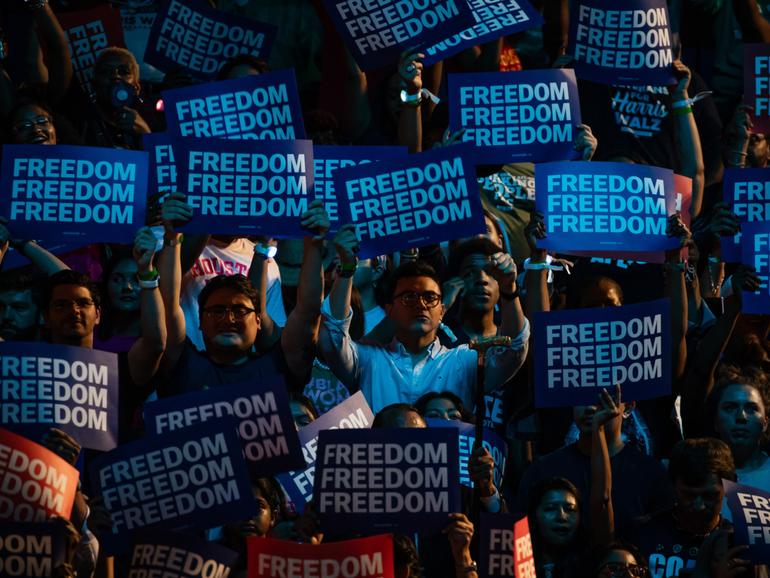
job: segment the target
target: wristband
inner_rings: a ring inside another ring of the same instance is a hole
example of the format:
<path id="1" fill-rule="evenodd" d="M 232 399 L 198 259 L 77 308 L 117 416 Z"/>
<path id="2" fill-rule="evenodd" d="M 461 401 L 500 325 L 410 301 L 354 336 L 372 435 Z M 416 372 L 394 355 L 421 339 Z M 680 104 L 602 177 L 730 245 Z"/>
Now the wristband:
<path id="1" fill-rule="evenodd" d="M 355 273 L 357 268 L 358 262 L 354 261 L 355 262 L 343 263 L 339 264 L 336 271 L 338 276 L 342 278 L 351 278 Z"/>
<path id="2" fill-rule="evenodd" d="M 461 569 L 458 569 L 458 573 L 460 571 L 465 574 L 469 574 L 474 572 L 478 572 L 478 566 L 476 562 L 475 561 L 471 561 L 471 563 Z"/>
<path id="3" fill-rule="evenodd" d="M 510 293 L 502 291 L 498 292 L 502 301 L 506 301 L 509 302 L 514 300 L 520 297 L 520 292 L 517 286 L 517 289 Z"/>
<path id="4" fill-rule="evenodd" d="M 182 244 L 184 238 L 184 234 L 180 234 L 177 238 L 173 239 L 169 239 L 164 237 L 164 246 L 171 247 L 177 246 Z"/>
<path id="5" fill-rule="evenodd" d="M 693 111 L 692 107 L 689 106 L 685 107 L 672 109 L 672 115 L 681 116 L 685 116 L 693 113 Z"/>
<path id="6" fill-rule="evenodd" d="M 257 243 L 254 247 L 254 254 L 259 256 L 264 260 L 270 259 L 275 257 L 278 251 L 277 246 L 267 244 Z"/>
<path id="7" fill-rule="evenodd" d="M 440 98 L 423 87 L 417 94 L 410 94 L 404 89 L 401 90 L 400 97 L 401 102 L 406 105 L 416 107 L 420 105 L 425 100 L 430 100 L 435 104 L 440 104 Z"/>
<path id="8" fill-rule="evenodd" d="M 157 281 L 159 277 L 159 273 L 156 268 L 152 268 L 152 269 L 146 272 L 137 272 L 137 278 L 140 284 L 145 281 L 149 282 L 152 281 Z"/>
<path id="9" fill-rule="evenodd" d="M 672 109 L 676 110 L 677 109 L 690 107 L 697 102 L 704 99 L 713 93 L 710 91 L 702 91 L 694 96 L 693 98 L 689 98 L 679 101 L 672 103 Z"/>
<path id="10" fill-rule="evenodd" d="M 159 277 L 154 278 L 156 279 L 150 280 L 139 280 L 138 283 L 141 289 L 145 290 L 150 289 L 155 289 L 159 287 Z"/>

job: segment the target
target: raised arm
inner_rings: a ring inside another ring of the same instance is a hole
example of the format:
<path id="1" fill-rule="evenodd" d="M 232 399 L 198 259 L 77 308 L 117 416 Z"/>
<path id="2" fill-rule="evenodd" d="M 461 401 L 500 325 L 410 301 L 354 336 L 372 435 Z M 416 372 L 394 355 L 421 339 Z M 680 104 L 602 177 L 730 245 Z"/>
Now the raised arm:
<path id="1" fill-rule="evenodd" d="M 141 291 L 140 303 L 141 329 L 140 338 L 133 344 L 128 353 L 129 368 L 133 382 L 138 385 L 145 385 L 157 373 L 166 345 L 166 325 L 162 321 L 164 317 L 164 308 L 159 289 L 158 272 L 153 263 L 156 249 L 156 239 L 150 227 L 144 227 L 136 234 L 133 251 L 133 257 L 137 265 L 137 274 Z"/>
<path id="2" fill-rule="evenodd" d="M 400 79 L 400 88 L 406 92 L 408 102 L 403 102 L 399 96 L 398 102 L 400 106 L 398 130 L 398 141 L 400 145 L 407 146 L 410 153 L 422 152 L 422 128 L 421 93 L 423 85 L 422 80 L 423 65 L 420 59 L 424 58 L 424 54 L 418 52 L 406 51 L 401 56 L 398 66 L 398 72 Z"/>
<path id="3" fill-rule="evenodd" d="M 45 2 L 41 7 L 34 10 L 35 21 L 39 35 L 45 45 L 46 49 L 48 76 L 48 91 L 51 101 L 55 103 L 63 98 L 70 86 L 73 75 L 72 61 L 66 36 L 49 4 Z"/>
<path id="4" fill-rule="evenodd" d="M 681 248 L 687 245 L 691 236 L 689 231 L 682 221 L 678 213 L 669 218 L 667 229 L 667 235 L 680 238 L 680 247 L 666 252 L 666 289 L 671 301 L 672 372 L 674 380 L 680 379 L 684 374 L 687 357 L 686 336 L 688 325 L 688 300 L 686 291 L 684 269 L 686 264 L 681 261 Z"/>
<path id="5" fill-rule="evenodd" d="M 615 400 L 604 388 L 600 394 L 599 399 L 600 405 L 593 418 L 592 429 L 591 469 L 590 506 L 591 545 L 600 546 L 610 543 L 614 536 L 614 516 L 612 498 L 612 476 L 611 465 L 606 436 L 605 427 L 607 423 L 615 419 L 621 419 L 621 388 L 617 384 Z"/>
<path id="6" fill-rule="evenodd" d="M 260 328 L 257 338 L 257 349 L 268 350 L 280 337 L 281 330 L 269 314 L 267 307 L 268 271 L 268 260 L 271 247 L 267 242 L 267 238 L 255 245 L 252 260 L 248 272 L 248 278 L 259 294 Z"/>
<path id="7" fill-rule="evenodd" d="M 300 219 L 303 227 L 314 232 L 316 236 L 304 238 L 304 252 L 297 293 L 297 302 L 290 315 L 281 335 L 281 345 L 289 368 L 295 378 L 305 378 L 309 376 L 315 356 L 315 346 L 317 341 L 323 295 L 323 264 L 322 252 L 325 235 L 329 228 L 329 218 L 320 199 L 309 203 L 308 209 Z"/>
<path id="8" fill-rule="evenodd" d="M 184 314 L 180 302 L 180 298 L 182 274 L 181 261 L 181 234 L 176 231 L 176 227 L 190 220 L 192 216 L 192 208 L 186 203 L 184 194 L 179 193 L 173 193 L 164 202 L 161 210 L 162 220 L 164 228 L 164 246 L 159 258 L 160 288 L 165 314 L 165 324 L 167 337 L 165 353 L 162 362 L 164 368 L 169 369 L 175 366 L 182 352 L 186 334 L 186 327 Z M 163 323 L 163 318 L 158 318 L 156 323 Z"/>
<path id="9" fill-rule="evenodd" d="M 49 276 L 59 271 L 69 269 L 69 267 L 57 257 L 35 242 L 30 240 L 14 239 L 7 225 L 8 221 L 0 217 L 0 264 L 6 256 L 9 247 L 13 247 L 15 250 L 28 259 L 39 269 L 44 273 Z"/>

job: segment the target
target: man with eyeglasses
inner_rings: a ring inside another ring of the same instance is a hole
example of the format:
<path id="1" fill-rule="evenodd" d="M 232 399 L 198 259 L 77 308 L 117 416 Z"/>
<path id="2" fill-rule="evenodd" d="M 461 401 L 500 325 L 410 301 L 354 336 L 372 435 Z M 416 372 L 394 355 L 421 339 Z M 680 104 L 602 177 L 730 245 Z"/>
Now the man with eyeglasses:
<path id="1" fill-rule="evenodd" d="M 262 269 L 262 286 L 259 292 L 245 275 L 219 275 L 212 278 L 198 295 L 199 325 L 206 351 L 199 351 L 187 337 L 185 315 L 179 302 L 182 279 L 181 250 L 182 237 L 175 227 L 191 218 L 191 213 L 183 205 L 178 206 L 179 212 L 163 211 L 164 247 L 160 259 L 160 284 L 166 311 L 167 345 L 161 369 L 162 376 L 158 389 L 159 396 L 168 396 L 246 381 L 283 382 L 288 388 L 298 391 L 307 383 L 315 354 L 315 346 L 323 289 L 322 252 L 324 236 L 330 224 L 322 202 L 312 202 L 301 218 L 302 227 L 314 232 L 316 236 L 305 238 L 303 259 L 297 302 L 277 340 L 268 351 L 258 351 L 255 345 L 259 333 L 263 329 L 260 314 L 265 308 L 267 271 Z"/>
<path id="2" fill-rule="evenodd" d="M 440 345 L 436 333 L 446 311 L 442 303 L 441 282 L 433 268 L 419 261 L 404 264 L 393 273 L 388 286 L 388 303 L 385 307 L 388 317 L 395 325 L 395 338 L 387 347 L 354 342 L 348 333 L 352 315 L 350 304 L 358 241 L 353 227 L 343 227 L 335 239 L 341 264 L 328 303 L 324 305 L 324 314 L 319 343 L 324 358 L 338 378 L 352 391 L 360 389 L 375 412 L 393 403 L 412 403 L 429 391 L 448 391 L 454 393 L 469 407 L 473 407 L 477 367 L 477 353 L 465 345 L 450 349 Z M 485 391 L 493 391 L 506 383 L 520 368 L 526 356 L 529 326 L 519 303 L 516 282 L 516 266 L 509 254 L 497 253 L 490 258 L 489 271 L 500 287 L 502 321 L 499 335 L 512 337 L 511 346 L 495 347 L 487 351 L 485 369 Z"/>

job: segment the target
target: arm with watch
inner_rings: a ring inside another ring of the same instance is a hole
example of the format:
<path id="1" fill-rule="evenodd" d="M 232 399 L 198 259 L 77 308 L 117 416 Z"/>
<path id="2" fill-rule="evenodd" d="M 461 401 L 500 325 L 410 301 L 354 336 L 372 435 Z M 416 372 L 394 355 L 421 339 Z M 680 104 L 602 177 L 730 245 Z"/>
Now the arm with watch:
<path id="1" fill-rule="evenodd" d="M 422 75 L 423 66 L 421 60 L 425 55 L 407 50 L 401 56 L 398 66 L 398 74 L 400 79 L 398 137 L 399 144 L 407 147 L 410 153 L 422 152 L 422 117 L 421 104 L 423 96 Z"/>
<path id="2" fill-rule="evenodd" d="M 128 365 L 132 380 L 137 385 L 144 385 L 149 382 L 158 370 L 166 347 L 166 327 L 164 323 L 164 307 L 159 288 L 159 272 L 154 266 L 154 257 L 156 252 L 157 240 L 150 227 L 144 227 L 136 234 L 133 250 L 133 257 L 137 267 L 137 278 L 140 289 L 140 313 L 141 331 L 139 339 L 133 344 L 128 353 Z"/>
<path id="3" fill-rule="evenodd" d="M 255 244 L 252 260 L 248 272 L 248 278 L 259 294 L 260 306 L 260 329 L 257 335 L 256 346 L 258 350 L 268 350 L 280 339 L 281 329 L 270 316 L 267 309 L 268 267 L 268 260 L 275 257 L 277 253 L 277 246 L 269 244 L 268 239 L 263 239 Z"/>

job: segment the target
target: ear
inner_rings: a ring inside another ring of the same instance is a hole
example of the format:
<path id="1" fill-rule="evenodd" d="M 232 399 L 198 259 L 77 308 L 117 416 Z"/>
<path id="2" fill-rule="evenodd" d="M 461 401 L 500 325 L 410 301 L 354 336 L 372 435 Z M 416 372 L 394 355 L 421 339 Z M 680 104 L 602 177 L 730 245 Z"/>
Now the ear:
<path id="1" fill-rule="evenodd" d="M 96 314 L 95 323 L 94 325 L 97 326 L 99 325 L 101 317 L 101 308 L 99 307 L 95 307 Z"/>
<path id="2" fill-rule="evenodd" d="M 389 316 L 390 317 L 393 305 L 392 303 L 387 303 L 385 304 L 384 305 L 384 309 L 386 312 L 387 316 Z"/>

